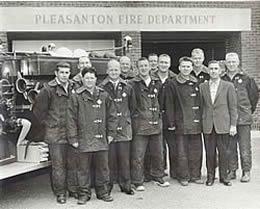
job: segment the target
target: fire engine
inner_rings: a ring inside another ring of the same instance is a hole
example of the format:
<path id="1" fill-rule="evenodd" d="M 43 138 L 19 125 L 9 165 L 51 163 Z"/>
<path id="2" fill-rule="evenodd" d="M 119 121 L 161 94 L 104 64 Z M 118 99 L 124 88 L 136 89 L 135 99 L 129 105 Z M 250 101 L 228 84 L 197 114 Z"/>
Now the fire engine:
<path id="1" fill-rule="evenodd" d="M 17 154 L 18 150 L 18 146 L 23 140 L 28 142 L 35 141 L 42 143 L 41 129 L 34 121 L 32 112 L 32 108 L 36 97 L 44 83 L 54 78 L 54 71 L 58 62 L 64 61 L 70 63 L 71 67 L 71 77 L 78 73 L 77 65 L 78 63 L 78 57 L 68 56 L 61 56 L 47 52 L 0 52 L 0 67 L 1 71 L 0 78 L 0 158 L 0 165 L 1 169 L 0 180 L 41 168 L 50 165 L 50 161 L 41 162 L 41 160 L 36 163 L 25 163 L 17 162 L 18 158 Z M 112 49 L 103 49 L 101 50 L 91 51 L 89 55 L 92 65 L 97 69 L 98 79 L 99 80 L 105 77 L 106 71 L 106 65 L 110 58 L 116 58 L 115 54 L 108 51 Z M 127 36 L 124 39 L 124 45 L 121 47 L 114 48 L 111 50 L 122 50 L 124 53 L 132 47 L 131 37 Z M 99 51 L 106 51 L 101 58 Z M 25 152 L 24 159 L 26 156 L 26 150 Z M 10 165 L 12 169 L 10 171 Z"/>

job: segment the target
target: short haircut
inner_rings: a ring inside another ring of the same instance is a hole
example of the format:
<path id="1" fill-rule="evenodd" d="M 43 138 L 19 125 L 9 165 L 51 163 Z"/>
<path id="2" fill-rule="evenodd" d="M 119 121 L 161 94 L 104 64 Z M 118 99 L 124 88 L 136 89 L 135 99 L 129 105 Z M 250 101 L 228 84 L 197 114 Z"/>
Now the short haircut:
<path id="1" fill-rule="evenodd" d="M 129 61 L 131 64 L 131 59 L 130 58 L 126 56 L 122 56 L 121 58 L 120 56 L 119 62 L 120 62 L 124 59 L 130 60 Z"/>
<path id="2" fill-rule="evenodd" d="M 193 66 L 193 61 L 190 57 L 184 56 L 179 59 L 179 64 L 180 64 L 185 61 L 190 62 L 191 62 Z"/>
<path id="3" fill-rule="evenodd" d="M 120 64 L 117 59 L 113 58 L 109 60 L 107 64 L 107 67 L 110 63 L 115 62 L 117 63 Z"/>
<path id="4" fill-rule="evenodd" d="M 97 76 L 97 72 L 95 68 L 93 67 L 88 67 L 90 68 L 86 67 L 84 68 L 83 69 L 81 73 L 82 77 L 84 77 L 86 73 L 91 73 L 95 75 L 96 78 Z"/>
<path id="5" fill-rule="evenodd" d="M 84 55 L 84 56 L 79 57 L 78 61 L 80 62 L 81 59 L 86 58 L 90 61 L 90 58 L 89 57 Z"/>
<path id="6" fill-rule="evenodd" d="M 239 61 L 239 57 L 238 54 L 234 52 L 229 52 L 231 53 L 227 53 L 225 57 L 226 60 L 228 57 L 236 57 Z"/>
<path id="7" fill-rule="evenodd" d="M 159 59 L 163 57 L 165 57 L 169 59 L 171 62 L 171 57 L 167 54 L 161 54 L 160 56 L 159 54 Z"/>
<path id="8" fill-rule="evenodd" d="M 69 68 L 71 67 L 69 63 L 67 62 L 61 62 L 57 63 L 56 67 L 56 71 L 58 71 L 60 67 Z"/>
<path id="9" fill-rule="evenodd" d="M 142 57 L 137 60 L 137 64 L 142 61 L 148 61 L 149 62 L 147 58 L 146 57 Z"/>
<path id="10" fill-rule="evenodd" d="M 204 56 L 204 51 L 202 49 L 198 48 L 194 48 L 191 53 L 191 56 L 195 54 L 200 54 Z"/>
<path id="11" fill-rule="evenodd" d="M 159 56 L 155 53 L 150 53 L 149 55 L 148 53 L 148 58 L 152 56 L 154 56 L 158 57 Z"/>
<path id="12" fill-rule="evenodd" d="M 220 65 L 219 61 L 215 60 L 211 60 L 208 62 L 208 66 L 211 64 L 218 64 L 220 67 Z"/>

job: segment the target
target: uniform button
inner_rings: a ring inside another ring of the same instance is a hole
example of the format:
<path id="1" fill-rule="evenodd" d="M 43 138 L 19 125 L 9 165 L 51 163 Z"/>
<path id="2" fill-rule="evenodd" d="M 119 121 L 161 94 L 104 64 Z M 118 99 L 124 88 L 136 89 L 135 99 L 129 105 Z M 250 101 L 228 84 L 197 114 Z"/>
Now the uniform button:
<path id="1" fill-rule="evenodd" d="M 117 130 L 120 131 L 122 130 L 122 127 L 117 127 Z"/>
<path id="2" fill-rule="evenodd" d="M 193 122 L 198 123 L 201 121 L 196 119 L 194 120 L 193 121 Z"/>
<path id="3" fill-rule="evenodd" d="M 118 114 L 117 112 L 117 117 L 121 117 L 122 115 L 122 113 L 120 111 Z"/>
<path id="4" fill-rule="evenodd" d="M 192 107 L 193 110 L 195 110 L 199 109 L 199 106 L 196 106 Z"/>
<path id="5" fill-rule="evenodd" d="M 198 95 L 196 93 L 192 93 L 190 96 L 194 97 Z"/>

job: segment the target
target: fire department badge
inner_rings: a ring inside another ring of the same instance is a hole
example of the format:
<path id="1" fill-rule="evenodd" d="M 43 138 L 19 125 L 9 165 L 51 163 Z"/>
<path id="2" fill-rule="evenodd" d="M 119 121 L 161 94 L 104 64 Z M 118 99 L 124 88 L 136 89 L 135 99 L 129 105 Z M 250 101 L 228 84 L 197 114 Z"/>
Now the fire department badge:
<path id="1" fill-rule="evenodd" d="M 155 93 L 159 92 L 158 91 L 155 87 L 154 92 Z"/>
<path id="2" fill-rule="evenodd" d="M 239 79 L 238 82 L 239 83 L 241 84 L 243 82 L 242 79 Z"/>
<path id="3" fill-rule="evenodd" d="M 103 104 L 102 103 L 102 102 L 99 98 L 97 101 L 98 106 L 99 105 Z"/>
<path id="4" fill-rule="evenodd" d="M 126 97 L 127 95 L 124 91 L 122 94 L 122 97 Z"/>

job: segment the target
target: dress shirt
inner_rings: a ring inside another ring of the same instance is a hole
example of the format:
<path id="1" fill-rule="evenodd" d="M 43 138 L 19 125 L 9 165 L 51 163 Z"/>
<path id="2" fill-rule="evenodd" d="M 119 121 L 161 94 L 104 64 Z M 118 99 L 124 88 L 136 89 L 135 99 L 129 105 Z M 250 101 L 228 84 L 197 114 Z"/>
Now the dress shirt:
<path id="1" fill-rule="evenodd" d="M 209 82 L 210 92 L 212 103 L 214 103 L 216 96 L 217 91 L 219 86 L 220 80 L 219 78 L 218 80 L 214 81 L 210 80 Z"/>

